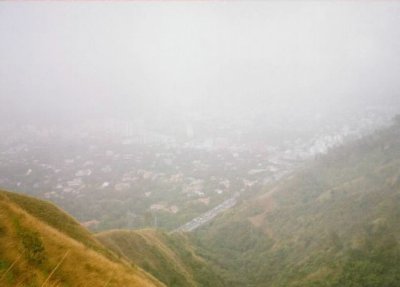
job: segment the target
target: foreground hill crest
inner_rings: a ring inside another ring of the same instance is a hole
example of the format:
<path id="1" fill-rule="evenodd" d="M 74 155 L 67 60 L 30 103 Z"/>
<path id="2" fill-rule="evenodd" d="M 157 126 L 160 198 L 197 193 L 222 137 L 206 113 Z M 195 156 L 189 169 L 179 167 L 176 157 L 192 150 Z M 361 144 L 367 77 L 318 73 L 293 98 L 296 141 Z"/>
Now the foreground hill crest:
<path id="1" fill-rule="evenodd" d="M 72 218 L 50 203 L 24 196 L 0 190 L 0 286 L 150 286 L 165 286 L 161 282 L 134 265 L 129 264 L 119 259 L 104 247 L 87 231 Z"/>

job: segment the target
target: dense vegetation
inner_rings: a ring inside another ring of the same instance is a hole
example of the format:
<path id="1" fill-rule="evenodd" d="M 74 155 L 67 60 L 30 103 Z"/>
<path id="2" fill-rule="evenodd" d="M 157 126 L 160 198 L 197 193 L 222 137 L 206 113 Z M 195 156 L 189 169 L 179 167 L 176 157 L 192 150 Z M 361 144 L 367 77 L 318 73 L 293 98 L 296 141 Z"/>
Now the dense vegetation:
<path id="1" fill-rule="evenodd" d="M 281 181 L 278 185 L 266 191 L 264 195 L 245 203 L 237 210 L 226 214 L 198 232 L 196 236 L 202 255 L 209 260 L 220 273 L 229 286 L 398 286 L 400 282 L 400 154 L 400 124 L 396 123 L 392 128 L 378 132 L 351 144 L 333 150 L 294 175 Z"/>
<path id="2" fill-rule="evenodd" d="M 158 230 L 145 229 L 143 230 L 115 230 L 101 233 L 96 236 L 103 244 L 115 252 L 141 267 L 145 270 L 153 275 L 168 286 L 180 287 L 191 286 L 211 286 L 216 287 L 224 285 L 220 277 L 208 266 L 207 262 L 196 253 L 192 244 L 184 234 L 167 234 Z"/>

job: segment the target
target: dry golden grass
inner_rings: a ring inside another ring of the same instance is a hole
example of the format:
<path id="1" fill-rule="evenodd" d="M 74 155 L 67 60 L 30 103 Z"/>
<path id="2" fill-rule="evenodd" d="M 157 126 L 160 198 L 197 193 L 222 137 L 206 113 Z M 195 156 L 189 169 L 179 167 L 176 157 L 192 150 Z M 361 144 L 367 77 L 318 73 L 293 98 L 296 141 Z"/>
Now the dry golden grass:
<path id="1" fill-rule="evenodd" d="M 54 227 L 47 224 L 28 213 L 5 195 L 0 193 L 0 286 L 68 286 L 85 287 L 106 286 L 110 287 L 129 286 L 165 286 L 157 280 L 139 268 L 128 264 L 115 258 L 111 258 L 79 241 L 72 238 Z M 30 245 L 32 250 L 28 249 Z"/>

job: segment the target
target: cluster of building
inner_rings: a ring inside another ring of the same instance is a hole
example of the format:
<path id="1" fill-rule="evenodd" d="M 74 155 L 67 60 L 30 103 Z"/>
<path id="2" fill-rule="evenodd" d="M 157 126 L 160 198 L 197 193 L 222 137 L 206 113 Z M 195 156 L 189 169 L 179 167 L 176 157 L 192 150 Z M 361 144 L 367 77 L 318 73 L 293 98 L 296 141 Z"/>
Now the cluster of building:
<path id="1" fill-rule="evenodd" d="M 33 126 L 16 127 L 12 126 L 1 126 L 0 130 L 3 140 L 0 144 L 0 187 L 39 196 L 56 202 L 68 210 L 73 211 L 75 216 L 85 222 L 101 222 L 99 215 L 102 208 L 117 200 L 120 207 L 119 216 L 134 214 L 146 211 L 174 214 L 185 212 L 193 205 L 198 205 L 199 214 L 220 206 L 230 206 L 237 194 L 243 194 L 258 190 L 270 182 L 282 178 L 305 160 L 309 159 L 349 140 L 361 137 L 362 135 L 388 123 L 386 118 L 371 116 L 366 118 L 356 118 L 339 127 L 331 126 L 307 136 L 296 136 L 271 143 L 268 137 L 254 137 L 246 127 L 242 130 L 228 125 L 219 127 L 221 131 L 211 136 L 199 127 L 200 133 L 190 124 L 185 125 L 186 132 L 176 136 L 171 132 L 146 131 L 142 124 L 130 125 L 123 122 L 104 122 L 99 126 L 95 122 L 87 123 L 79 129 L 40 128 Z M 79 200 L 94 208 L 77 208 L 75 203 Z M 213 124 L 203 124 L 209 128 Z"/>

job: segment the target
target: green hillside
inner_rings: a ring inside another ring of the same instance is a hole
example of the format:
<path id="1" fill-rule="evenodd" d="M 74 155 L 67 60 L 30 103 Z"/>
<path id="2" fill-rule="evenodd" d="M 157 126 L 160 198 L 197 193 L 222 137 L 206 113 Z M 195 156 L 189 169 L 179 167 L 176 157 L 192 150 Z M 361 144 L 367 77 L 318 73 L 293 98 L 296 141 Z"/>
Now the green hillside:
<path id="1" fill-rule="evenodd" d="M 193 245 L 187 236 L 180 234 L 167 234 L 158 230 L 147 229 L 143 230 L 115 230 L 101 233 L 96 236 L 102 243 L 116 253 L 137 265 L 153 275 L 168 286 L 172 286 L 176 287 L 181 286 L 214 286 L 212 287 L 224 286 L 221 280 L 210 268 L 205 260 L 197 255 Z"/>
<path id="2" fill-rule="evenodd" d="M 255 199 L 244 203 L 235 210 L 230 211 L 196 233 L 197 243 L 202 249 L 202 256 L 208 259 L 230 286 L 377 286 L 400 286 L 400 123 L 392 127 L 332 151 L 311 163 L 295 174 L 266 190 L 264 194 Z"/>
<path id="3" fill-rule="evenodd" d="M 63 286 L 67 287 L 88 286 L 165 286 L 157 280 L 134 265 L 129 264 L 119 259 L 104 247 L 72 218 L 50 203 L 32 198 L 0 190 L 0 286 Z"/>

